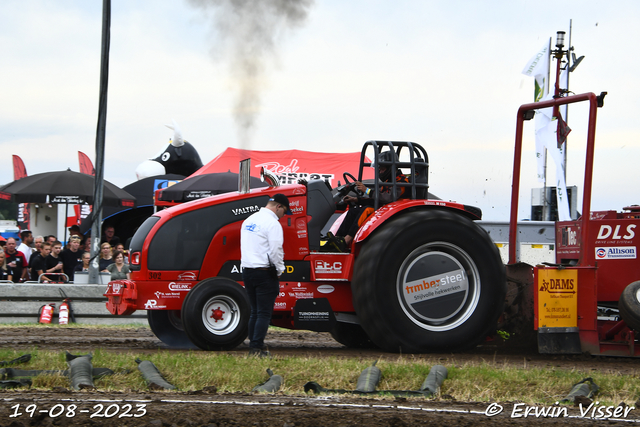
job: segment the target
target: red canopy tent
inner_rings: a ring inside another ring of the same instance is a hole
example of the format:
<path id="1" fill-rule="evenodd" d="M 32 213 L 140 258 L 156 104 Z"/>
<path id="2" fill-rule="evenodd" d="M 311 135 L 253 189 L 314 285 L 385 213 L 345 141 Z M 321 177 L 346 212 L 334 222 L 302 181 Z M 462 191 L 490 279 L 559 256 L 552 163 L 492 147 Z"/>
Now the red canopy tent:
<path id="1" fill-rule="evenodd" d="M 320 179 L 328 181 L 332 187 L 337 186 L 339 180 L 343 185 L 344 181 L 342 176 L 344 172 L 348 172 L 357 177 L 360 163 L 361 152 L 339 153 L 326 153 L 296 150 L 265 151 L 247 150 L 232 148 L 227 148 L 226 150 L 187 178 L 203 174 L 227 172 L 238 172 L 240 160 L 251 158 L 251 167 L 250 176 L 260 177 L 260 171 L 262 167 L 277 175 L 282 185 L 295 183 L 300 179 Z M 374 170 L 370 168 L 365 168 L 363 172 L 363 179 L 374 179 Z M 156 206 L 164 204 L 156 202 Z"/>

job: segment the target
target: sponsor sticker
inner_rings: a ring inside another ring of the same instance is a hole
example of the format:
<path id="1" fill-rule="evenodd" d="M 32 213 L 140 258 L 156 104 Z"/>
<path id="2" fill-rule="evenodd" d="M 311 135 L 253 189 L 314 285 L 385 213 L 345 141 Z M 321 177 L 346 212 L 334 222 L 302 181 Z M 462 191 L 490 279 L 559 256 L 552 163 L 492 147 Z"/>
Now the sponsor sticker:
<path id="1" fill-rule="evenodd" d="M 595 247 L 595 255 L 597 259 L 636 259 L 636 247 L 624 247 L 619 246 L 615 247 Z"/>
<path id="2" fill-rule="evenodd" d="M 326 285 L 321 285 L 317 287 L 318 292 L 325 294 L 332 293 L 335 289 L 332 285 L 328 285 L 324 284 Z"/>
<path id="3" fill-rule="evenodd" d="M 191 272 L 184 272 L 178 275 L 178 280 L 193 280 L 195 281 L 197 277 L 195 272 L 189 271 Z"/>
<path id="4" fill-rule="evenodd" d="M 165 305 L 159 306 L 161 305 L 158 305 L 156 300 L 149 300 L 145 303 L 144 308 L 145 310 L 162 309 L 166 308 L 166 306 Z"/>
<path id="5" fill-rule="evenodd" d="M 314 265 L 316 274 L 342 274 L 342 262 L 337 261 L 333 262 L 329 262 L 321 260 L 316 260 Z"/>
<path id="6" fill-rule="evenodd" d="M 181 283 L 171 282 L 167 285 L 170 291 L 175 291 L 179 292 L 184 291 L 184 292 L 189 291 L 193 284 L 191 283 Z"/>
<path id="7" fill-rule="evenodd" d="M 406 283 L 404 289 L 407 302 L 415 302 L 428 300 L 455 293 L 466 291 L 468 288 L 468 280 L 464 270 L 460 269 Z"/>

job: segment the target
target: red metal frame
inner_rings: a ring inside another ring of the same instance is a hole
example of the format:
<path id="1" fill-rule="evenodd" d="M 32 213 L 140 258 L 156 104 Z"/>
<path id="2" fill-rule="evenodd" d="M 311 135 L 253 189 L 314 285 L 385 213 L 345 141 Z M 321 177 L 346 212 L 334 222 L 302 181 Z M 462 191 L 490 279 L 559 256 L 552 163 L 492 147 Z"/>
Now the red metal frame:
<path id="1" fill-rule="evenodd" d="M 576 264 L 568 266 L 537 266 L 533 268 L 534 278 L 534 329 L 538 330 L 538 272 L 542 269 L 558 269 L 577 270 L 578 278 L 577 311 L 577 324 L 581 350 L 596 355 L 627 356 L 640 356 L 640 348 L 635 347 L 635 332 L 621 320 L 598 320 L 598 304 L 604 301 L 616 303 L 622 291 L 619 273 L 615 285 L 605 276 L 613 274 L 610 267 L 606 268 L 605 262 L 597 263 L 595 251 L 597 241 L 595 225 L 611 223 L 615 220 L 637 218 L 637 213 L 619 214 L 614 211 L 604 212 L 591 212 L 591 201 L 595 137 L 598 98 L 593 92 L 540 102 L 522 105 L 518 110 L 514 156 L 514 164 L 509 236 L 509 265 L 516 265 L 517 222 L 522 150 L 523 125 L 525 118 L 525 113 L 544 108 L 553 107 L 555 112 L 562 105 L 586 101 L 590 102 L 584 178 L 582 216 L 577 221 L 556 222 L 556 252 L 560 251 L 558 240 L 563 228 L 571 227 L 577 234 L 577 241 L 572 245 L 566 245 L 562 248 Z M 563 256 L 557 253 L 558 263 Z"/>

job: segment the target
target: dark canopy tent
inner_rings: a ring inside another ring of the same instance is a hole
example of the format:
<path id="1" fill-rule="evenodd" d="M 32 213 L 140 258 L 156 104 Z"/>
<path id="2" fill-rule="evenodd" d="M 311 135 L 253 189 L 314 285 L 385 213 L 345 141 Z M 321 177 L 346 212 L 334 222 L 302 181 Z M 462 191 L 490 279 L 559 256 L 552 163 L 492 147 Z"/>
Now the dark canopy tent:
<path id="1" fill-rule="evenodd" d="M 132 236 L 145 219 L 154 214 L 154 207 L 153 198 L 155 190 L 167 185 L 167 182 L 181 180 L 185 178 L 183 175 L 171 174 L 167 174 L 142 179 L 134 182 L 124 187 L 123 190 L 136 197 L 136 201 L 137 207 L 133 209 L 106 207 L 103 208 L 103 230 L 105 225 L 113 225 L 117 236 L 124 243 Z M 85 218 L 80 227 L 83 234 L 90 230 L 91 226 L 91 218 Z"/>

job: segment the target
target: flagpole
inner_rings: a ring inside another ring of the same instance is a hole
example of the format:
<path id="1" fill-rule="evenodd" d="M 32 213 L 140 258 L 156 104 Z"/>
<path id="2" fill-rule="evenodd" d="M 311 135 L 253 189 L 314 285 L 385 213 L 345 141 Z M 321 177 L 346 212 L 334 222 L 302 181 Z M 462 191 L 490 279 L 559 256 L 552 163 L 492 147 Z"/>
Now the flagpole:
<path id="1" fill-rule="evenodd" d="M 101 236 L 101 230 L 103 191 L 104 162 L 107 101 L 110 36 L 111 6 L 111 0 L 103 0 L 101 57 L 100 80 L 99 103 L 99 111 L 96 135 L 96 159 L 93 208 L 92 212 L 91 245 L 91 260 L 89 270 L 89 283 L 99 284 L 99 259 L 98 259 Z"/>
<path id="2" fill-rule="evenodd" d="M 570 74 L 569 70 L 571 69 L 571 56 L 568 52 L 572 50 L 571 38 L 572 40 L 572 19 L 570 19 L 570 23 L 568 43 L 569 48 L 567 52 L 567 87 L 566 89 L 569 93 L 569 84 Z M 566 184 L 567 170 L 567 162 L 568 156 L 567 158 L 568 144 L 565 138 L 564 157 L 564 174 L 565 182 Z M 565 107 L 565 120 L 567 124 L 569 123 L 568 114 L 568 104 Z"/>
<path id="3" fill-rule="evenodd" d="M 547 215 L 549 214 L 547 194 L 546 190 L 547 186 L 547 166 L 548 156 L 547 149 L 545 146 L 544 151 L 544 158 L 543 169 L 544 173 L 543 182 L 543 198 L 542 221 L 550 220 Z M 551 55 L 551 48 L 552 38 L 550 37 L 548 41 L 548 57 L 549 57 L 547 62 L 549 65 L 547 68 L 547 75 L 545 87 L 545 92 L 543 95 L 543 99 L 547 96 L 549 91 Z"/>

